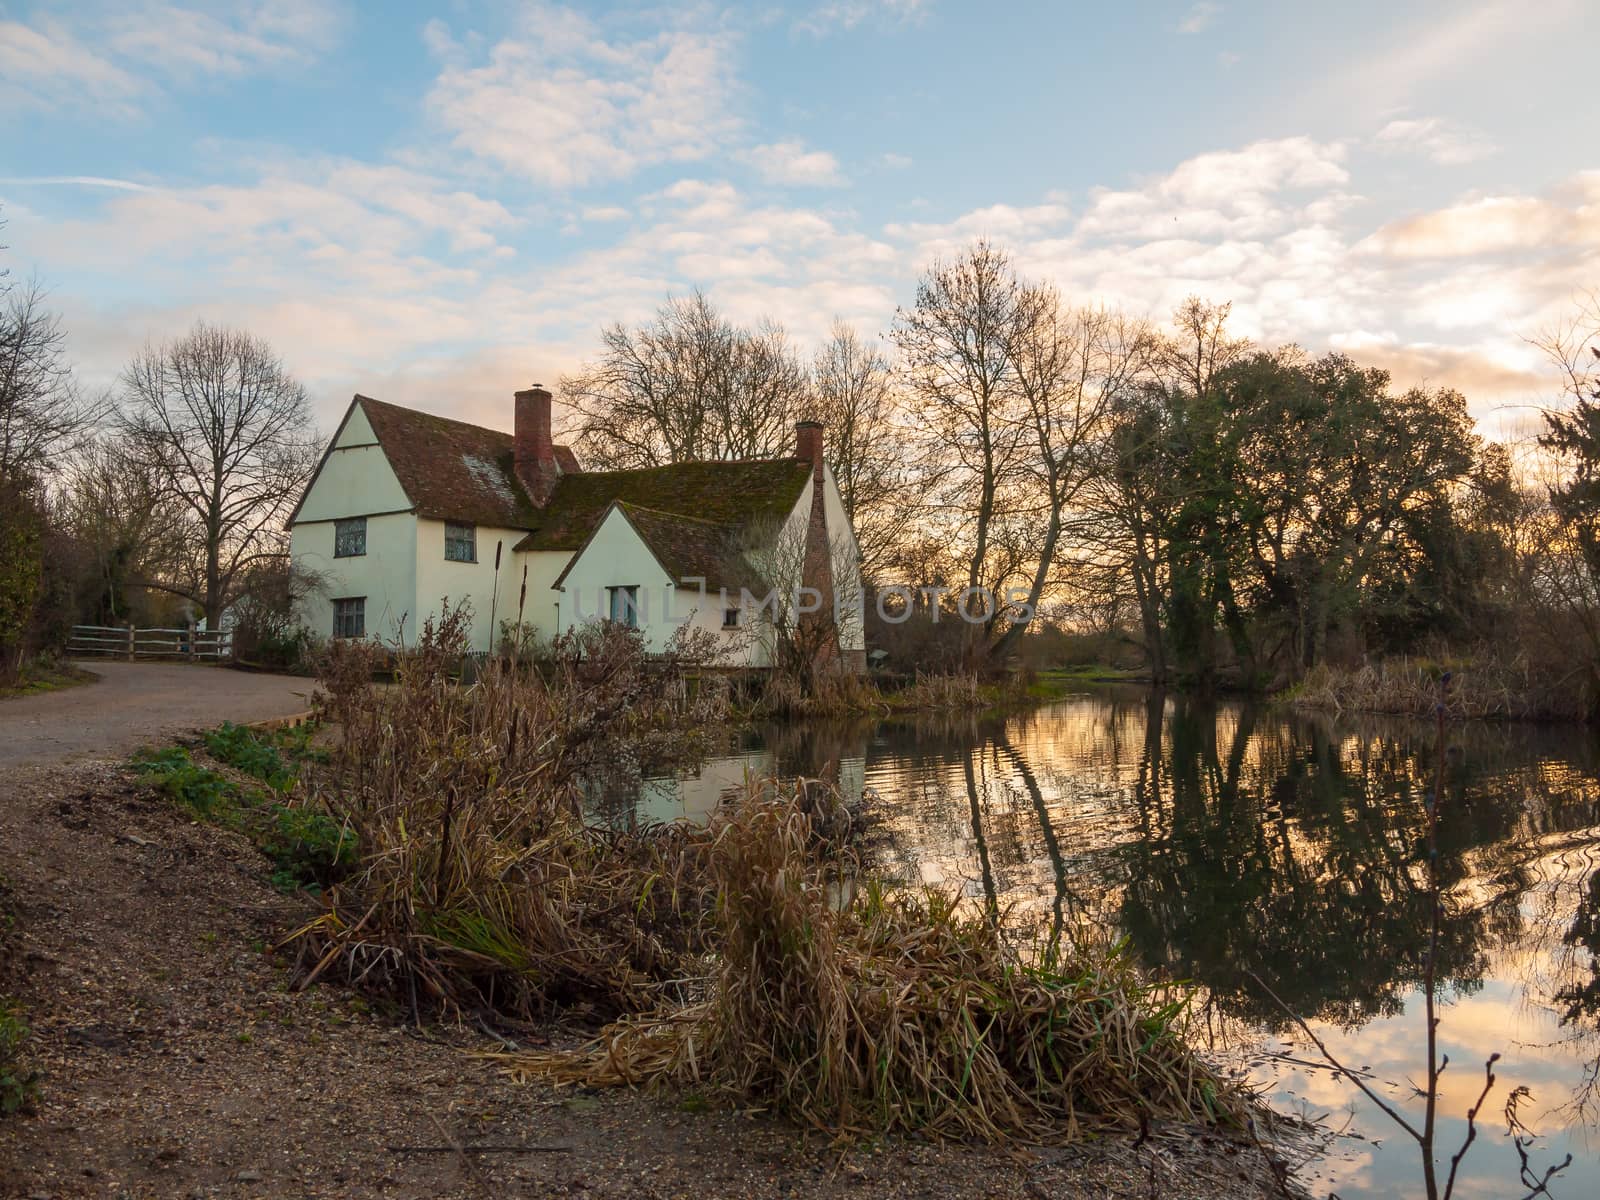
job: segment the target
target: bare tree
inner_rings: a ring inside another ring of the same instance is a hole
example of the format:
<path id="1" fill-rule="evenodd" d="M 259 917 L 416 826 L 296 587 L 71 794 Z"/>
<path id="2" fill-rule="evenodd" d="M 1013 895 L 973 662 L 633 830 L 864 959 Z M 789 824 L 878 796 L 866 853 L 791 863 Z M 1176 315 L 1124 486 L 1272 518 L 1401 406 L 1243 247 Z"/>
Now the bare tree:
<path id="1" fill-rule="evenodd" d="M 954 261 L 934 263 L 920 280 L 914 305 L 898 312 L 892 336 L 902 355 L 902 372 L 910 403 L 929 439 L 928 488 L 962 548 L 968 594 L 984 588 L 997 592 L 1018 563 L 1014 542 L 1003 527 L 1014 514 L 1012 492 L 1021 479 L 1021 440 L 1025 430 L 1012 355 L 1023 287 L 1007 252 L 981 239 Z M 985 627 L 986 637 L 1000 614 L 991 611 Z"/>
<path id="2" fill-rule="evenodd" d="M 84 557 L 84 577 L 80 582 L 80 604 L 94 621 L 129 620 L 134 593 L 143 588 L 190 596 L 197 594 L 197 580 L 190 574 L 195 563 L 188 551 L 198 540 L 192 511 L 171 492 L 160 465 L 140 458 L 125 441 L 107 439 L 76 456 L 56 504 L 58 521 L 81 547 Z"/>
<path id="3" fill-rule="evenodd" d="M 885 565 L 917 514 L 916 506 L 907 503 L 906 431 L 899 422 L 892 364 L 879 344 L 864 340 L 844 322 L 835 320 L 828 340 L 816 354 L 813 365 L 814 415 L 826 425 L 827 456 L 858 543 L 862 572 L 870 575 Z"/>
<path id="4" fill-rule="evenodd" d="M 1113 405 L 1143 377 L 1157 342 L 1147 324 L 1103 308 L 1081 307 L 1067 311 L 1054 287 L 1035 285 L 1021 291 L 1008 354 L 1025 410 L 1019 417 L 1025 428 L 1023 459 L 1044 518 L 1037 542 L 1027 549 L 1033 568 L 1026 584 L 1026 598 L 990 648 L 991 658 L 1002 658 L 1022 635 L 1053 577 L 1063 533 L 1083 516 L 1073 510 L 1106 462 L 1105 444 L 1110 434 Z"/>
<path id="5" fill-rule="evenodd" d="M 0 310 L 0 478 L 45 474 L 86 442 L 104 411 L 104 405 L 83 396 L 66 359 L 66 336 L 58 315 L 46 308 L 46 293 L 36 281 L 7 288 Z"/>
<path id="6" fill-rule="evenodd" d="M 245 332 L 201 323 L 175 342 L 145 348 L 123 372 L 124 428 L 137 458 L 157 471 L 164 492 L 186 506 L 197 530 L 192 580 L 185 593 L 202 608 L 209 626 L 215 629 L 242 573 L 258 561 L 284 553 L 283 523 L 315 469 L 317 445 L 305 389 L 291 377 L 267 343 Z"/>
<path id="7" fill-rule="evenodd" d="M 790 452 L 794 419 L 802 412 L 808 386 L 806 373 L 780 326 L 766 321 L 754 330 L 734 326 L 698 291 L 686 298 L 667 300 L 650 323 L 632 330 L 618 322 L 602 332 L 603 351 L 599 359 L 561 381 L 562 399 L 576 412 L 579 453 L 587 464 L 604 469 L 647 467 L 692 460 L 776 457 Z"/>

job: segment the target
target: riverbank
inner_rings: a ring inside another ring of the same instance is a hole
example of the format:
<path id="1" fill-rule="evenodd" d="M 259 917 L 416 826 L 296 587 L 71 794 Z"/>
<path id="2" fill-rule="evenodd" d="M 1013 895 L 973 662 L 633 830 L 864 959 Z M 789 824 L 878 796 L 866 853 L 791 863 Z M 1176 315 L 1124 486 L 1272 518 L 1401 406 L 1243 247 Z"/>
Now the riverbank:
<path id="1" fill-rule="evenodd" d="M 1450 720 L 1501 720 L 1582 723 L 1594 720 L 1596 706 L 1591 673 L 1586 663 L 1564 664 L 1559 670 L 1534 662 L 1524 655 L 1502 656 L 1491 651 L 1443 659 L 1399 657 L 1348 667 L 1317 666 L 1296 684 L 1273 697 L 1300 710 L 1330 713 L 1377 713 L 1432 718 L 1441 701 Z"/>
<path id="2" fill-rule="evenodd" d="M 841 1150 L 775 1119 L 723 1111 L 695 1096 L 658 1097 L 619 1089 L 594 1093 L 516 1082 L 478 1051 L 560 1044 L 574 1036 L 554 1024 L 486 1036 L 475 1022 L 419 1028 L 404 1015 L 334 985 L 291 991 L 289 965 L 266 951 L 271 942 L 318 911 L 307 896 L 280 893 L 268 882 L 275 868 L 241 833 L 194 822 L 173 804 L 140 788 L 119 764 L 16 771 L 0 787 L 0 873 L 11 879 L 19 916 L 15 977 L 7 985 L 26 1004 L 35 1032 L 30 1052 L 43 1077 L 35 1115 L 0 1123 L 0 1194 L 22 1196 L 208 1195 L 399 1196 L 787 1197 L 824 1191 L 859 1196 L 1038 1198 L 1157 1193 L 1175 1198 L 1281 1196 L 1272 1168 L 1257 1148 L 1174 1126 L 1145 1139 L 1110 1138 L 1057 1150 L 985 1148 L 891 1137 Z"/>

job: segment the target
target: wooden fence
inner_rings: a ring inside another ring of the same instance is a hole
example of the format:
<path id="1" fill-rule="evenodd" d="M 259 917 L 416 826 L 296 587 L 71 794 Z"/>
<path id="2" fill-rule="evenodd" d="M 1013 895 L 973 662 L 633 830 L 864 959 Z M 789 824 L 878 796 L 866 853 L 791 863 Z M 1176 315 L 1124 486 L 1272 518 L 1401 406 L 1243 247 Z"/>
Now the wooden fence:
<path id="1" fill-rule="evenodd" d="M 75 625 L 68 643 L 68 654 L 82 656 L 106 656 L 123 658 L 129 661 L 142 658 L 162 658 L 195 661 L 218 661 L 230 658 L 232 654 L 231 633 L 226 631 L 210 632 L 179 628 L 139 628 L 132 626 L 110 627 Z"/>

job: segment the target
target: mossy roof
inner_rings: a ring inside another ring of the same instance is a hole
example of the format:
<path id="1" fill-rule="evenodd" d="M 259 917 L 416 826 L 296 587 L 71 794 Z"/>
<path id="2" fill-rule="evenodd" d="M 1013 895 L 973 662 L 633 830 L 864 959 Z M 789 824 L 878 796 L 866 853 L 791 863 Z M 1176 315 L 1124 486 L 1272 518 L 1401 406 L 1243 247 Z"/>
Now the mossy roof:
<path id="1" fill-rule="evenodd" d="M 586 472 L 562 476 L 546 506 L 535 513 L 530 534 L 517 544 L 517 550 L 578 550 L 614 501 L 649 513 L 646 522 L 680 517 L 722 529 L 722 538 L 769 523 L 775 524 L 787 518 L 801 495 L 811 471 L 810 464 L 796 458 L 695 462 L 624 471 Z M 700 536 L 694 528 L 685 530 L 686 543 Z"/>
<path id="2" fill-rule="evenodd" d="M 690 586 L 687 581 L 701 580 L 708 591 L 723 589 L 734 595 L 742 588 L 760 590 L 760 577 L 746 556 L 742 531 L 736 527 L 619 503 L 619 507 L 647 546 L 675 583 Z"/>

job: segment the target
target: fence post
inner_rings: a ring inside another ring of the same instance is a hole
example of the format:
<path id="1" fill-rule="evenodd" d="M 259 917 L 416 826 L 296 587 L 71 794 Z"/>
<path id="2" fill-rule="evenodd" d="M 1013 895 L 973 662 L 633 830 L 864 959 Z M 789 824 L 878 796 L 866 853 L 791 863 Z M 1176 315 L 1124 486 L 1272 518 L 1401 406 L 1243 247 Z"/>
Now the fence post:
<path id="1" fill-rule="evenodd" d="M 198 624 L 190 622 L 188 626 L 187 633 L 188 633 L 186 649 L 187 657 L 191 664 L 196 660 L 196 643 L 198 635 Z"/>
<path id="2" fill-rule="evenodd" d="M 135 661 L 135 628 L 132 622 L 129 622 L 127 626 L 127 660 L 131 662 Z"/>

